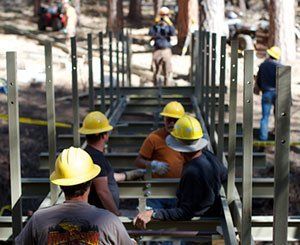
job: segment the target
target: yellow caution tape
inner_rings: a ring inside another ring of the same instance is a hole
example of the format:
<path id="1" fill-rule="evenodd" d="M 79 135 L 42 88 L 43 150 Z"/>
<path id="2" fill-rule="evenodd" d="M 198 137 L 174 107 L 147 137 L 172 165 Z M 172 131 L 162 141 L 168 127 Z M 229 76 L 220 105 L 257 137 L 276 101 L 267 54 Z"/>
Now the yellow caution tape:
<path id="1" fill-rule="evenodd" d="M 275 146 L 275 141 L 254 141 L 253 144 L 253 146 L 263 147 L 266 146 Z M 300 142 L 290 142 L 290 146 L 300 146 Z"/>
<path id="2" fill-rule="evenodd" d="M 0 216 L 2 216 L 5 210 L 11 211 L 11 206 L 9 205 L 5 205 L 7 206 L 3 206 L 0 210 Z"/>
<path id="3" fill-rule="evenodd" d="M 23 117 L 19 117 L 19 122 L 21 123 L 34 125 L 41 126 L 47 126 L 48 124 L 48 122 L 43 120 L 34 119 Z M 56 127 L 66 128 L 70 128 L 73 127 L 69 124 L 58 122 L 55 123 Z M 8 118 L 8 115 L 4 114 L 0 114 L 0 119 L 6 120 L 7 122 Z"/>

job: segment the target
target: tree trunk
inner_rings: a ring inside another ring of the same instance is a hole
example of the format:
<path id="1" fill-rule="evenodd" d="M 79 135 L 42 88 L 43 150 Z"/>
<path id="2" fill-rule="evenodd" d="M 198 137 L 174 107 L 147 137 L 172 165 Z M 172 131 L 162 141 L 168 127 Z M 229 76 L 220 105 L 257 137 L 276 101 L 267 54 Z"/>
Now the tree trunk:
<path id="1" fill-rule="evenodd" d="M 34 0 L 34 16 L 37 16 L 40 8 L 41 6 L 41 0 Z"/>
<path id="2" fill-rule="evenodd" d="M 212 33 L 217 33 L 219 36 L 224 35 L 228 35 L 228 28 L 225 24 L 225 14 L 224 16 L 225 10 L 224 1 L 222 0 L 203 0 L 201 3 L 203 11 L 204 21 L 203 25 L 206 30 Z"/>
<path id="3" fill-rule="evenodd" d="M 178 45 L 179 47 L 183 47 L 184 42 L 187 35 L 192 26 L 199 26 L 199 17 L 198 8 L 199 10 L 198 1 L 196 0 L 178 0 L 178 17 L 177 21 L 178 37 Z"/>
<path id="4" fill-rule="evenodd" d="M 123 27 L 123 11 L 122 0 L 108 0 L 108 6 L 107 10 L 108 12 L 107 31 L 112 31 L 116 33 L 116 32 L 120 31 Z"/>
<path id="5" fill-rule="evenodd" d="M 142 17 L 141 8 L 141 0 L 130 0 L 130 2 L 128 18 L 131 21 L 137 22 L 141 21 Z"/>
<path id="6" fill-rule="evenodd" d="M 269 37 L 269 47 L 275 45 L 281 48 L 282 52 L 281 61 L 285 62 L 296 59 L 296 51 L 295 28 L 295 0 L 271 0 L 269 7 L 270 20 Z"/>
<path id="7" fill-rule="evenodd" d="M 239 0 L 239 7 L 241 11 L 245 14 L 247 9 L 246 6 L 245 0 Z"/>
<path id="8" fill-rule="evenodd" d="M 163 1 L 161 0 L 154 0 L 154 5 L 153 3 L 154 11 L 154 16 L 155 18 L 158 14 L 159 9 L 162 7 Z"/>

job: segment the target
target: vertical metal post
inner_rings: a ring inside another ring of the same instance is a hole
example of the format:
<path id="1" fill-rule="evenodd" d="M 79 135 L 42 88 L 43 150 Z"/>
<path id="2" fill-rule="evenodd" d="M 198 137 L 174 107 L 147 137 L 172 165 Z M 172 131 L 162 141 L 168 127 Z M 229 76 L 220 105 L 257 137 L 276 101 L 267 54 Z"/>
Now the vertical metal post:
<path id="1" fill-rule="evenodd" d="M 234 187 L 235 183 L 235 163 L 236 141 L 236 120 L 237 98 L 237 82 L 238 60 L 238 40 L 231 40 L 231 63 L 230 86 L 230 93 L 229 116 L 229 134 L 228 157 L 228 168 L 227 191 L 227 196 L 229 203 L 233 200 Z"/>
<path id="2" fill-rule="evenodd" d="M 225 81 L 226 61 L 226 37 L 222 35 L 221 39 L 220 60 L 220 77 L 219 90 L 218 111 L 218 140 L 217 155 L 220 160 L 223 161 L 224 143 L 224 114 L 225 108 L 224 104 L 225 100 Z"/>
<path id="3" fill-rule="evenodd" d="M 202 79 L 202 51 L 203 37 L 203 33 L 204 32 L 200 31 L 198 33 L 198 40 L 197 47 L 198 45 L 197 52 L 197 66 L 196 73 L 195 90 L 195 95 L 198 101 L 198 103 L 202 103 L 201 98 L 201 92 L 203 88 Z"/>
<path id="4" fill-rule="evenodd" d="M 110 113 L 112 113 L 113 109 L 113 62 L 112 58 L 113 60 L 112 53 L 112 33 L 110 30 L 109 35 L 109 68 L 110 66 L 109 71 L 110 87 L 109 86 L 110 98 Z"/>
<path id="5" fill-rule="evenodd" d="M 79 129 L 79 101 L 78 90 L 77 71 L 77 60 L 76 41 L 76 37 L 72 37 L 71 40 L 71 49 L 72 69 L 72 97 L 73 117 L 73 143 L 75 147 L 79 147 L 80 145 L 80 136 L 78 131 Z"/>
<path id="6" fill-rule="evenodd" d="M 46 88 L 47 110 L 47 120 L 48 140 L 49 162 L 49 170 L 50 174 L 55 170 L 56 152 L 56 128 L 55 124 L 56 120 L 55 107 L 55 98 L 53 78 L 52 53 L 52 47 L 50 42 L 45 44 L 45 60 L 46 82 Z M 59 193 L 59 189 L 57 185 L 50 183 L 51 201 L 52 206 L 56 201 L 58 197 Z"/>
<path id="7" fill-rule="evenodd" d="M 132 53 L 131 49 L 132 39 L 127 32 L 127 38 L 126 36 L 127 44 L 126 50 L 127 54 L 127 84 L 128 84 L 130 88 L 131 86 L 131 59 Z"/>
<path id="8" fill-rule="evenodd" d="M 100 76 L 101 82 L 100 80 L 101 94 L 101 112 L 104 113 L 105 113 L 106 110 L 105 105 L 105 85 L 104 68 L 104 58 L 103 41 L 103 33 L 101 32 L 99 32 L 99 45 L 100 63 Z"/>
<path id="9" fill-rule="evenodd" d="M 124 33 L 123 29 L 121 33 L 122 49 L 122 58 L 121 56 L 122 62 L 122 87 L 125 87 L 125 42 Z"/>
<path id="10" fill-rule="evenodd" d="M 215 93 L 216 85 L 215 87 L 216 73 L 216 33 L 213 33 L 212 36 L 212 49 L 211 54 L 212 58 L 211 65 L 211 88 L 210 107 L 211 111 L 210 112 L 210 128 L 209 126 L 211 143 L 214 147 L 215 140 L 214 136 L 215 130 L 215 108 L 216 104 Z"/>
<path id="11" fill-rule="evenodd" d="M 205 85 L 205 81 L 206 73 L 205 75 L 206 69 L 205 70 L 206 54 L 206 47 L 205 49 L 206 41 L 206 33 L 204 30 L 202 33 L 202 37 L 201 54 L 201 60 L 200 64 L 201 68 L 201 78 L 200 76 L 201 82 L 201 87 L 202 85 L 200 100 L 201 110 L 203 114 L 204 112 L 205 105 L 204 102 L 204 97 Z"/>
<path id="12" fill-rule="evenodd" d="M 191 34 L 190 47 L 190 68 L 189 81 L 192 86 L 194 83 L 194 65 L 195 65 L 194 61 L 195 41 L 195 33 L 193 33 Z"/>
<path id="13" fill-rule="evenodd" d="M 254 54 L 253 50 L 245 50 L 244 55 L 244 93 L 243 100 L 243 167 L 242 198 L 243 202 L 242 209 L 242 231 L 241 240 L 242 244 L 252 244 L 251 232 L 252 212 L 252 177 L 253 155 L 253 76 Z"/>
<path id="14" fill-rule="evenodd" d="M 20 149 L 19 119 L 18 85 L 17 80 L 17 71 L 16 56 L 16 52 L 7 52 L 6 55 L 7 79 L 8 85 L 8 97 L 7 101 L 8 105 L 9 145 L 10 155 L 10 174 L 11 196 L 12 217 L 12 221 L 13 237 L 15 237 L 21 232 L 22 228 L 22 202 L 21 197 L 22 193 L 21 184 L 21 172 Z"/>
<path id="15" fill-rule="evenodd" d="M 289 158 L 290 144 L 290 117 L 291 95 L 291 66 L 286 66 L 277 68 L 276 75 L 276 86 L 277 96 L 276 100 L 275 129 L 275 142 L 276 146 L 275 151 L 274 180 L 275 180 L 274 187 L 274 204 L 273 243 L 276 245 L 287 244 L 287 239 L 289 198 L 289 182 L 290 162 Z"/>
<path id="16" fill-rule="evenodd" d="M 94 93 L 93 76 L 93 61 L 92 44 L 92 35 L 90 32 L 87 37 L 88 37 L 88 70 L 89 78 L 88 76 L 89 82 L 89 107 L 90 111 L 93 111 L 94 109 Z"/>
<path id="17" fill-rule="evenodd" d="M 210 33 L 208 32 L 206 32 L 206 61 L 205 66 L 206 64 L 206 70 L 205 75 L 206 73 L 205 79 L 205 101 L 205 122 L 208 127 L 209 119 L 209 111 L 210 93 L 210 89 L 211 91 L 210 84 Z"/>
<path id="18" fill-rule="evenodd" d="M 120 87 L 119 70 L 120 70 L 119 67 L 119 47 L 120 33 L 117 33 L 116 36 L 116 69 L 117 67 L 116 72 L 117 72 L 116 77 L 116 90 L 117 100 L 119 103 L 120 95 Z"/>
<path id="19" fill-rule="evenodd" d="M 195 59 L 196 65 L 195 79 L 195 95 L 197 99 L 197 100 L 199 104 L 200 98 L 200 72 L 199 74 L 200 68 L 200 60 L 199 60 L 201 55 L 199 46 L 200 40 L 200 32 L 198 31 L 196 31 L 195 36 L 196 34 L 195 53 L 196 55 Z"/>

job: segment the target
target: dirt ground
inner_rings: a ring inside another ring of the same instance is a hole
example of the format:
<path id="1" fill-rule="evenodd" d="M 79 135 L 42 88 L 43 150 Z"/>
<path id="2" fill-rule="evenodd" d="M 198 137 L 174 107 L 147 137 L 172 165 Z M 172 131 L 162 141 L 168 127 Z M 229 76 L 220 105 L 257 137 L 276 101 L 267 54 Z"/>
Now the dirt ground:
<path id="1" fill-rule="evenodd" d="M 6 78 L 5 51 L 17 51 L 18 79 L 20 86 L 19 94 L 20 116 L 46 120 L 46 99 L 44 82 L 45 78 L 44 55 L 44 47 L 37 41 L 18 35 L 5 33 L 0 27 L 0 78 Z M 29 177 L 40 176 L 46 174 L 37 171 L 38 161 L 38 154 L 43 151 L 47 151 L 47 128 L 39 126 L 20 124 L 21 144 L 22 177 Z M 71 67 L 69 55 L 60 49 L 53 47 L 53 65 L 56 99 L 71 94 Z M 86 48 L 86 34 L 92 31 L 95 37 L 98 31 L 105 31 L 105 13 L 106 9 L 96 6 L 86 6 L 82 8 L 81 26 L 79 30 L 78 46 Z M 4 205 L 9 203 L 9 164 L 8 159 L 9 151 L 7 122 L 0 119 L 0 208 Z M 300 59 L 289 63 L 292 67 L 292 85 L 293 103 L 291 117 L 291 141 L 300 143 Z M 290 213 L 296 215 L 300 213 L 300 147 L 292 147 L 290 154 L 291 166 L 290 203 Z M 4 20 L 8 24 L 14 23 L 21 29 L 36 30 L 36 26 L 31 16 L 31 9 L 25 8 L 22 12 L 15 9 L 7 11 L 0 5 L 0 22 Z M 173 55 L 173 68 L 176 73 L 175 85 L 183 85 L 188 84 L 186 80 L 190 64 L 189 56 Z M 149 70 L 151 62 L 151 53 L 147 47 L 134 43 L 133 48 L 132 65 L 138 65 L 142 69 Z M 57 121 L 71 123 L 72 119 L 72 107 L 70 99 L 56 103 L 56 113 Z M 78 75 L 80 91 L 86 91 L 88 78 L 87 58 L 84 56 L 78 59 Z M 239 59 L 238 121 L 242 122 L 242 92 L 243 70 L 243 59 Z M 273 177 L 274 147 L 267 148 L 269 166 L 266 170 L 256 173 L 260 176 Z M 260 97 L 254 95 L 254 127 L 258 127 L 261 114 Z M 93 60 L 94 66 L 94 78 L 95 84 L 99 84 L 99 58 L 95 55 Z M 7 114 L 6 96 L 0 93 L 0 114 Z M 148 28 L 133 28 L 133 34 L 142 38 L 147 36 Z M 133 74 L 132 79 L 135 86 L 152 84 L 146 79 L 142 80 L 137 76 Z M 49 35 L 49 37 L 56 37 L 58 42 L 62 41 L 63 37 L 61 33 L 46 32 L 42 35 Z M 264 212 L 272 209 L 272 201 L 261 202 Z M 229 81 L 230 69 L 230 59 L 227 59 L 226 81 Z M 87 111 L 87 105 L 81 105 L 80 110 L 81 120 Z M 262 59 L 255 59 L 255 72 Z M 274 121 L 271 117 L 270 130 L 274 125 Z M 97 47 L 97 39 L 93 40 L 95 50 Z M 105 70 L 106 79 L 108 77 L 108 66 Z M 63 132 L 59 128 L 56 133 Z M 227 47 L 228 53 L 231 47 Z M 228 93 L 225 98 L 228 100 Z"/>

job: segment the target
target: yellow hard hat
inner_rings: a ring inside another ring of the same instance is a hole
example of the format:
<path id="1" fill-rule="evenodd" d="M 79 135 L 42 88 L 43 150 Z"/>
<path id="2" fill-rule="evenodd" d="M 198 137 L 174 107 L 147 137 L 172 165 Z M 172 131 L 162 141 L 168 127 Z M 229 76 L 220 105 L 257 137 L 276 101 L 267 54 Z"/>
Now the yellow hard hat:
<path id="1" fill-rule="evenodd" d="M 62 153 L 57 157 L 55 164 L 55 171 L 51 174 L 50 179 L 51 182 L 57 185 L 64 186 L 71 186 L 83 183 L 88 181 L 96 177 L 100 173 L 101 169 L 98 165 L 94 164 L 92 159 L 88 153 L 82 149 L 78 148 L 71 147 L 67 149 L 64 149 Z"/>
<path id="2" fill-rule="evenodd" d="M 164 6 L 165 7 L 161 7 L 159 10 L 159 15 L 163 16 L 164 15 L 169 15 L 170 11 L 169 8 Z"/>
<path id="3" fill-rule="evenodd" d="M 198 120 L 191 116 L 187 115 L 186 115 L 182 117 L 175 123 L 173 131 L 172 130 L 171 135 L 178 139 L 187 140 L 195 140 L 199 139 L 203 136 L 203 132 L 200 124 Z"/>
<path id="4" fill-rule="evenodd" d="M 281 56 L 281 49 L 279 47 L 275 46 L 274 46 L 269 49 L 267 49 L 267 53 L 271 56 L 277 60 L 279 60 Z"/>
<path id="5" fill-rule="evenodd" d="M 176 101 L 171 101 L 173 102 L 170 102 L 165 106 L 163 110 L 160 114 L 161 115 L 166 117 L 177 118 L 181 118 L 185 113 L 184 107 L 180 103 Z"/>
<path id="6" fill-rule="evenodd" d="M 114 128 L 109 124 L 109 122 L 106 116 L 100 112 L 98 111 L 94 111 L 87 114 L 83 121 L 83 126 L 79 129 L 79 133 L 87 135 L 90 134 L 94 134 L 106 132 L 110 131 Z"/>

